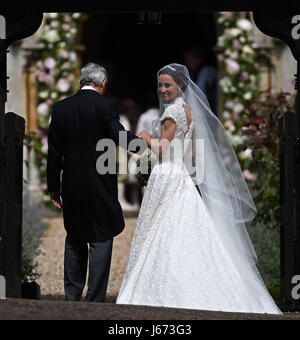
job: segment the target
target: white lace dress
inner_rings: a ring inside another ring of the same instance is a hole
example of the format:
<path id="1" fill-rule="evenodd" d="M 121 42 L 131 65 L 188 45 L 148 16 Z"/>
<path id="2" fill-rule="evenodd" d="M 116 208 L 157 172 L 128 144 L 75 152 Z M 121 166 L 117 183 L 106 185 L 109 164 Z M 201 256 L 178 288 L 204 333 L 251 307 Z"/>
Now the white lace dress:
<path id="1" fill-rule="evenodd" d="M 246 290 L 243 283 L 243 279 L 222 244 L 212 224 L 206 207 L 189 174 L 180 159 L 155 164 L 149 179 L 145 192 L 132 241 L 127 267 L 116 303 L 123 304 L 143 305 L 221 311 L 281 314 L 281 313 L 264 287 L 261 287 L 259 296 L 255 296 Z M 187 133 L 187 122 L 182 99 L 178 98 L 174 104 L 168 106 L 161 118 L 161 122 L 168 117 L 173 119 L 176 123 L 175 138 L 190 138 L 193 130 L 193 121 L 190 125 Z M 167 174 L 169 169 L 171 173 Z"/>

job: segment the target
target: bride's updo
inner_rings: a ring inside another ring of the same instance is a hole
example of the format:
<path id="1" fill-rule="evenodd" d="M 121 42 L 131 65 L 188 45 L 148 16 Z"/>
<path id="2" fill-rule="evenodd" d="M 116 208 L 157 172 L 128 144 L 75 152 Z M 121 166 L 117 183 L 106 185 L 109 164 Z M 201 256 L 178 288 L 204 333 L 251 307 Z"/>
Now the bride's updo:
<path id="1" fill-rule="evenodd" d="M 164 74 L 169 75 L 173 78 L 176 84 L 180 87 L 182 92 L 185 92 L 187 86 L 186 81 L 186 74 L 183 72 L 184 71 L 175 65 L 169 66 L 171 65 L 168 65 L 164 67 L 158 72 L 157 77 Z"/>

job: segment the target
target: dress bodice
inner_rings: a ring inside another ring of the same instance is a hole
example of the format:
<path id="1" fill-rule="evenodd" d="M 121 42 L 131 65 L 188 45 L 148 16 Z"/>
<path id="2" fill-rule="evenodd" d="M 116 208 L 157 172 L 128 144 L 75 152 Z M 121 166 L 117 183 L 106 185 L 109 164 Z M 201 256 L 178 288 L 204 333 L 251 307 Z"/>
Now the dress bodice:
<path id="1" fill-rule="evenodd" d="M 174 160 L 182 162 L 184 156 L 189 148 L 191 138 L 193 133 L 194 125 L 194 120 L 187 127 L 187 120 L 184 106 L 185 103 L 182 97 L 177 97 L 172 103 L 165 105 L 165 109 L 160 119 L 156 120 L 153 127 L 153 138 L 159 139 L 161 135 L 162 126 L 165 119 L 170 118 L 176 122 L 176 128 L 174 137 L 171 143 L 175 148 L 179 146 L 182 151 L 178 153 L 179 149 L 174 149 L 176 150 L 172 160 Z"/>
<path id="2" fill-rule="evenodd" d="M 184 107 L 185 103 L 182 97 L 178 97 L 171 103 L 167 105 L 163 114 L 160 119 L 160 132 L 164 119 L 169 118 L 173 119 L 176 123 L 176 129 L 174 138 L 191 138 L 193 130 L 194 124 L 193 120 L 189 125 L 189 127 L 187 127 L 187 120 L 185 111 Z"/>
<path id="3" fill-rule="evenodd" d="M 172 118 L 176 123 L 176 129 L 174 138 L 178 139 L 191 138 L 193 133 L 194 125 L 193 120 L 190 124 L 188 129 L 187 125 L 187 121 L 184 106 L 185 103 L 182 97 L 177 97 L 172 103 L 165 105 L 165 109 L 160 119 L 155 120 L 153 124 L 153 130 L 152 134 L 153 138 L 159 139 L 161 135 L 161 131 L 163 122 L 166 118 Z"/>

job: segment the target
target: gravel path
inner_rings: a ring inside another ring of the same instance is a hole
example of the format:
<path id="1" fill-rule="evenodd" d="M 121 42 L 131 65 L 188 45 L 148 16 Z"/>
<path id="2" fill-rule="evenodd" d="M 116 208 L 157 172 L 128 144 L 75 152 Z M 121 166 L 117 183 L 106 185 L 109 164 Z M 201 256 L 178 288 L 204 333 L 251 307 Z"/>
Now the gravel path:
<path id="1" fill-rule="evenodd" d="M 42 253 L 37 257 L 38 264 L 39 262 L 38 270 L 42 275 L 37 281 L 41 287 L 41 299 L 46 300 L 64 300 L 63 274 L 64 246 L 66 234 L 63 225 L 62 217 L 51 217 L 46 219 L 46 222 L 50 223 L 51 227 L 43 239 L 43 242 L 40 248 Z M 125 270 L 129 253 L 130 245 L 136 222 L 136 217 L 129 217 L 124 219 L 126 224 L 125 230 L 121 234 L 114 238 L 112 261 L 107 293 L 107 302 L 115 302 L 122 280 Z M 83 293 L 83 298 L 85 297 L 87 286 Z"/>

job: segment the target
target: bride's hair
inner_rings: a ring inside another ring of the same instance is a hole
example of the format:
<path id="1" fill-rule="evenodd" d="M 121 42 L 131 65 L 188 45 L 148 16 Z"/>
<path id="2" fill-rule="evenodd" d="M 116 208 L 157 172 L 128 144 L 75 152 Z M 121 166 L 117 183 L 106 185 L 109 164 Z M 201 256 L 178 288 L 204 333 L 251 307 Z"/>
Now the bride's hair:
<path id="1" fill-rule="evenodd" d="M 159 77 L 161 75 L 166 74 L 171 76 L 174 80 L 176 84 L 180 87 L 182 92 L 185 92 L 187 86 L 185 81 L 183 80 L 186 79 L 186 75 L 179 69 L 175 67 L 177 66 L 172 65 L 172 67 L 168 66 L 165 67 L 159 71 L 157 76 Z"/>

